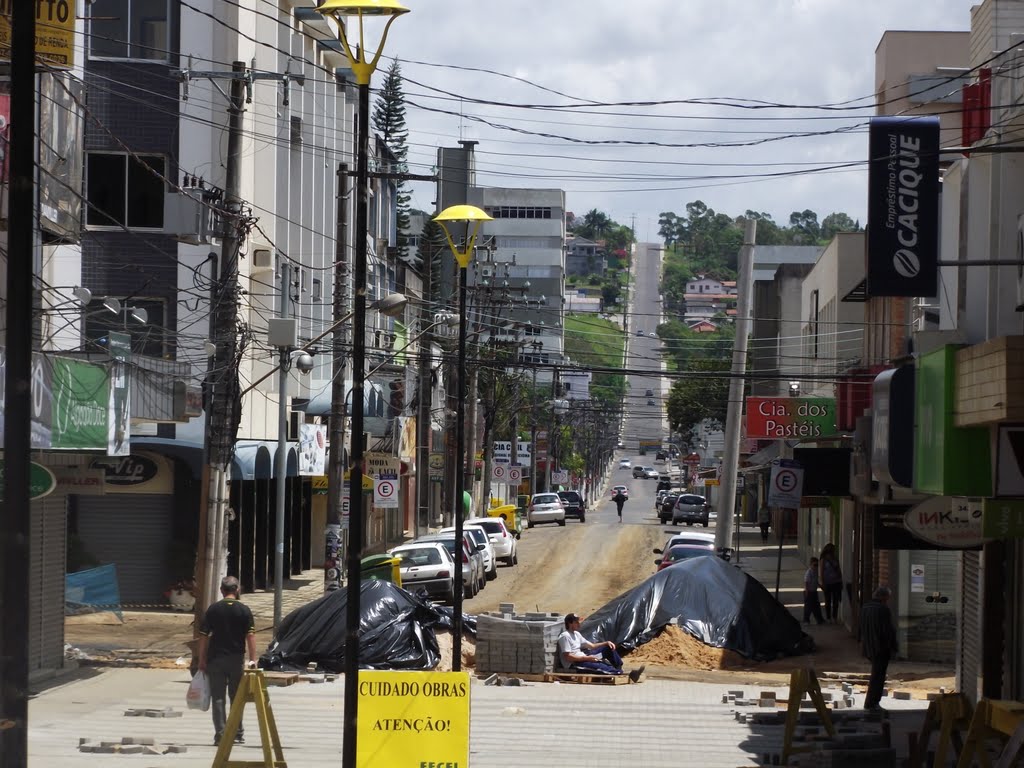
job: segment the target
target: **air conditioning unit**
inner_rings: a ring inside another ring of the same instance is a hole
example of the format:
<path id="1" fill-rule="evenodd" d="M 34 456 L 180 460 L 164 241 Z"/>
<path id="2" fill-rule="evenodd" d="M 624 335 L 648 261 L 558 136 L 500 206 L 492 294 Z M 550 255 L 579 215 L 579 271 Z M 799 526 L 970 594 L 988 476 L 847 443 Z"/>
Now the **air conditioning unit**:
<path id="1" fill-rule="evenodd" d="M 494 276 L 494 270 L 493 266 L 485 264 L 486 265 L 479 265 L 477 269 L 480 277 L 485 278 L 489 278 Z"/>
<path id="2" fill-rule="evenodd" d="M 270 271 L 274 269 L 274 258 L 272 249 L 264 247 L 259 247 L 252 250 L 250 273 L 266 271 Z"/>

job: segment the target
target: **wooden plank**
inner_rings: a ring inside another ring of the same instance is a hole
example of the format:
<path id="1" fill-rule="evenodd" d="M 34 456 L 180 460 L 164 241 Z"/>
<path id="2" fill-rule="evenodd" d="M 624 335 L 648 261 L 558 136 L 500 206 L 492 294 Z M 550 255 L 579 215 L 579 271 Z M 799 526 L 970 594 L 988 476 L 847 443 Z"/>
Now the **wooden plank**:
<path id="1" fill-rule="evenodd" d="M 628 675 L 610 675 L 575 673 L 561 673 L 550 672 L 539 674 L 522 674 L 516 673 L 507 675 L 511 677 L 517 677 L 525 681 L 534 682 L 558 682 L 580 684 L 621 685 L 630 683 Z"/>
<path id="2" fill-rule="evenodd" d="M 297 682 L 299 678 L 298 673 L 292 672 L 264 672 L 264 678 L 267 685 L 280 687 L 289 686 Z"/>

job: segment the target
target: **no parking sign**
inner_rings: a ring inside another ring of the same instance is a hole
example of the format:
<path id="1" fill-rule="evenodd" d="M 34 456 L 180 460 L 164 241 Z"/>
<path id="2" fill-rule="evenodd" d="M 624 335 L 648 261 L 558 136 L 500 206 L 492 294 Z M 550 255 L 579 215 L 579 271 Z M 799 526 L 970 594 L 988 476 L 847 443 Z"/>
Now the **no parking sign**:
<path id="1" fill-rule="evenodd" d="M 397 474 L 393 473 L 380 473 L 375 480 L 374 487 L 374 506 L 382 508 L 398 508 L 398 481 Z"/>
<path id="2" fill-rule="evenodd" d="M 778 459 L 772 462 L 772 468 L 768 498 L 769 506 L 791 509 L 799 509 L 802 495 L 803 475 L 804 470 L 797 461 L 786 459 Z"/>

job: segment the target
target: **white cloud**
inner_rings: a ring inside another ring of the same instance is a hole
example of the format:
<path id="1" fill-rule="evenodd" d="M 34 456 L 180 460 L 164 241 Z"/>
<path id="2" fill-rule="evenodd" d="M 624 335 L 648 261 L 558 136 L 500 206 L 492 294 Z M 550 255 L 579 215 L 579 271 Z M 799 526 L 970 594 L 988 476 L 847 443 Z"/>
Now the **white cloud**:
<path id="1" fill-rule="evenodd" d="M 437 146 L 454 146 L 460 137 L 478 139 L 478 180 L 482 185 L 565 188 L 570 210 L 601 209 L 623 224 L 635 216 L 638 236 L 655 239 L 659 211 L 683 211 L 685 203 L 699 198 L 720 211 L 736 215 L 749 208 L 771 213 L 777 221 L 786 222 L 791 211 L 812 208 L 822 217 L 838 209 L 864 221 L 866 173 L 860 170 L 769 180 L 750 177 L 787 168 L 688 166 L 683 163 L 836 163 L 866 160 L 866 133 L 772 140 L 755 147 L 683 148 L 580 144 L 565 139 L 651 141 L 673 144 L 749 141 L 777 134 L 826 131 L 863 122 L 872 111 L 869 107 L 843 119 L 797 120 L 799 116 L 837 117 L 824 111 L 746 110 L 686 105 L 608 107 L 605 114 L 481 105 L 465 99 L 536 105 L 568 105 L 571 100 L 514 80 L 457 68 L 488 69 L 518 77 L 577 98 L 613 102 L 726 97 L 808 105 L 863 99 L 867 106 L 874 88 L 874 51 L 885 30 L 968 30 L 972 3 L 966 0 L 719 0 L 713 3 L 660 0 L 633 0 L 629 5 L 607 0 L 518 0 L 506 3 L 459 0 L 406 1 L 413 12 L 395 22 L 386 53 L 404 60 L 412 161 L 422 173 L 434 163 Z M 414 205 L 429 209 L 434 194 L 429 185 L 416 185 Z M 554 135 L 540 136 L 484 125 L 477 117 L 512 128 Z M 447 115 L 421 110 L 416 105 L 453 112 Z M 775 122 L 749 119 L 768 116 L 786 118 Z M 722 175 L 740 175 L 740 179 L 710 179 Z M 446 98 L 424 86 L 456 95 Z M 699 178 L 658 179 L 658 175 Z"/>

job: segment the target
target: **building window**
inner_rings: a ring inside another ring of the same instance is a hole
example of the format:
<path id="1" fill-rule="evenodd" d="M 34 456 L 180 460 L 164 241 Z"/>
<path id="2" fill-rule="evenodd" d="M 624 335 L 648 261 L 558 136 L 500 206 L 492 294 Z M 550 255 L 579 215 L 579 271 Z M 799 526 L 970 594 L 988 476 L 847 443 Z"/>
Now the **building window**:
<path id="1" fill-rule="evenodd" d="M 317 278 L 312 278 L 312 295 L 311 297 L 313 301 L 320 301 L 322 298 L 322 281 Z"/>
<path id="2" fill-rule="evenodd" d="M 165 158 L 155 155 L 139 155 L 138 159 L 123 153 L 94 153 L 87 154 L 86 171 L 86 189 L 88 208 L 85 221 L 89 226 L 112 227 L 124 226 L 143 229 L 163 229 L 164 181 L 153 174 L 165 175 Z"/>
<path id="3" fill-rule="evenodd" d="M 169 53 L 168 21 L 169 17 L 169 0 L 94 0 L 90 6 L 90 56 L 97 58 L 167 61 Z"/>

